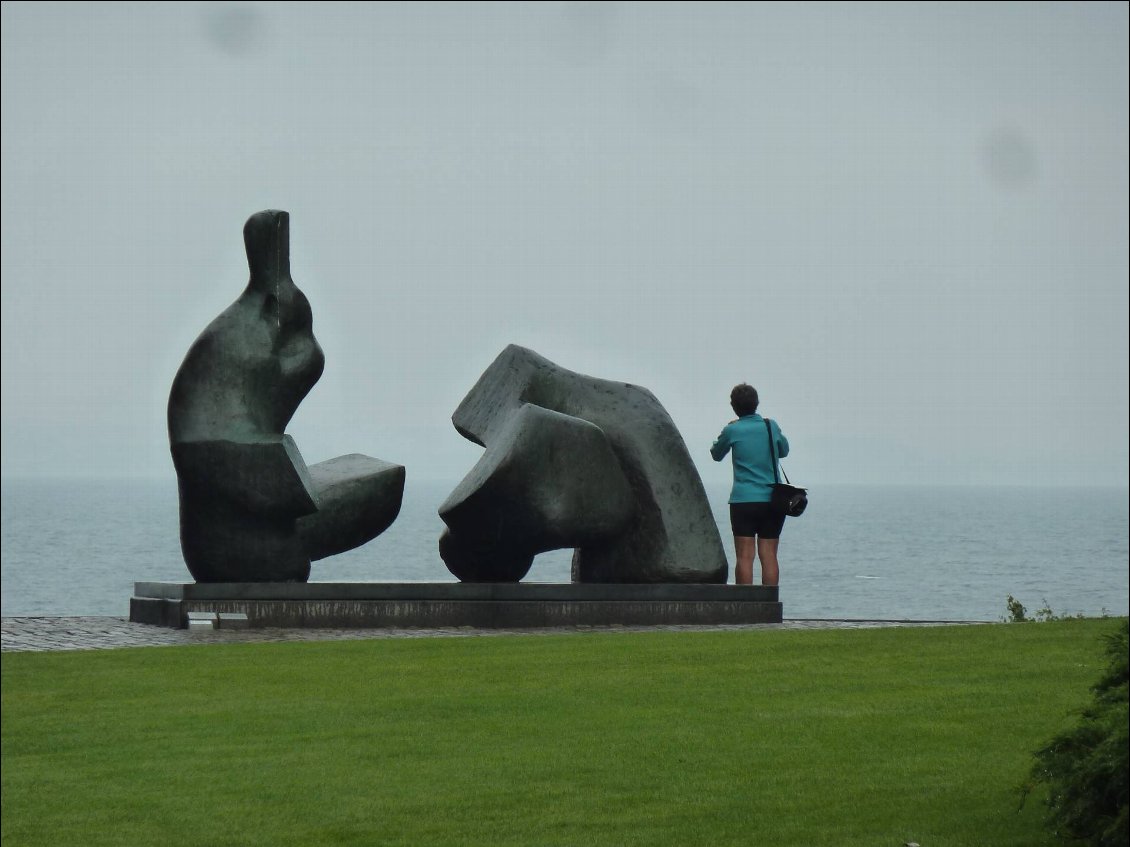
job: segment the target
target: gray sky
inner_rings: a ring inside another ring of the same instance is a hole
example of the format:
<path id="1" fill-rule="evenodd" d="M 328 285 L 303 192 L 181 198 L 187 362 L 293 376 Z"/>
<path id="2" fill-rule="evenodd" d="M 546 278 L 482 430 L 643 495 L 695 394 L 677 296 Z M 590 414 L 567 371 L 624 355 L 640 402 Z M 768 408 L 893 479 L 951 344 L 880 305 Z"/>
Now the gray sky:
<path id="1" fill-rule="evenodd" d="M 412 478 L 460 479 L 482 452 L 452 429 L 449 414 L 505 343 L 520 343 L 575 371 L 648 386 L 673 415 L 708 483 L 729 479 L 706 450 L 727 419 L 730 386 L 749 380 L 793 443 L 790 476 L 812 486 L 841 482 L 1073 484 L 1128 484 L 1127 324 L 1128 184 L 1128 4 L 290 4 L 2 4 L 3 475 L 172 475 L 164 418 L 169 384 L 191 341 L 246 285 L 241 229 L 248 215 L 269 207 L 291 212 L 292 274 L 310 300 L 328 366 L 289 427 L 308 463 L 355 451 L 406 465 Z"/>

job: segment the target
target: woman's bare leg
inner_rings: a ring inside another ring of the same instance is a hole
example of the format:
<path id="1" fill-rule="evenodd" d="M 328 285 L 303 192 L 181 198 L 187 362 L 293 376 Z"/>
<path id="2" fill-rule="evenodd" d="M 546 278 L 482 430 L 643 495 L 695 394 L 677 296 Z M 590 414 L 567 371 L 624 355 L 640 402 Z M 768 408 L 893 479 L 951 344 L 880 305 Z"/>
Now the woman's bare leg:
<path id="1" fill-rule="evenodd" d="M 753 566 L 758 544 L 757 539 L 753 537 L 734 536 L 736 557 L 735 584 L 752 584 Z"/>
<path id="2" fill-rule="evenodd" d="M 779 539 L 766 539 L 758 537 L 756 541 L 757 553 L 761 559 L 762 585 L 773 586 L 779 585 L 779 565 L 777 556 L 779 544 Z"/>

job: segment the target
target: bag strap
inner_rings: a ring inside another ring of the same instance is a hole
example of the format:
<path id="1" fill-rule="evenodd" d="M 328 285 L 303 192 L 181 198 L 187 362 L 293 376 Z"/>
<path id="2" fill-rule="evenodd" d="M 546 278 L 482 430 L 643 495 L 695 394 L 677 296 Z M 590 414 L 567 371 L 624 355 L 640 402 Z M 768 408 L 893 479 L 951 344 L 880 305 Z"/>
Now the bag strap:
<path id="1" fill-rule="evenodd" d="M 775 484 L 780 484 L 780 478 L 778 471 L 779 460 L 777 459 L 775 447 L 775 440 L 773 437 L 769 419 L 763 419 L 765 424 L 768 436 L 774 474 L 774 480 Z M 779 473 L 784 476 L 786 483 L 791 485 L 786 473 L 782 466 Z"/>
<path id="2" fill-rule="evenodd" d="M 765 418 L 765 430 L 770 438 L 770 454 L 773 458 L 773 484 L 775 486 L 781 482 L 781 478 L 777 475 L 776 468 L 777 463 L 776 458 L 776 446 L 773 437 L 773 427 L 770 426 L 770 419 Z"/>

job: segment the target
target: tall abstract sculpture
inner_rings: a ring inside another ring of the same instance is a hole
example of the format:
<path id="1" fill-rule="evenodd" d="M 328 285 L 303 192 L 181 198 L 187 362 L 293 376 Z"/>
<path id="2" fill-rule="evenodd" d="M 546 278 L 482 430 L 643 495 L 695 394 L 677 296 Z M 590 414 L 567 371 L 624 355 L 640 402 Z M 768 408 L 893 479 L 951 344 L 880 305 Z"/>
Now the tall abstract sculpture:
<path id="1" fill-rule="evenodd" d="M 573 582 L 606 583 L 726 582 L 728 565 L 716 525 L 699 476 L 675 424 L 652 393 L 637 386 L 590 377 L 564 369 L 526 348 L 510 345 L 496 358 L 451 417 L 458 433 L 487 448 L 482 457 L 438 510 L 447 527 L 440 539 L 440 554 L 449 570 L 464 582 L 519 581 L 526 575 L 537 552 L 574 547 Z"/>
<path id="2" fill-rule="evenodd" d="M 199 582 L 307 581 L 312 561 L 356 547 L 381 534 L 395 519 L 401 506 L 405 468 L 356 453 L 307 467 L 292 439 L 284 431 L 295 410 L 323 373 L 324 355 L 313 334 L 311 306 L 291 278 L 289 258 L 289 214 L 271 209 L 251 216 L 243 228 L 251 281 L 238 299 L 208 325 L 189 350 L 174 379 L 167 408 L 171 452 L 179 484 L 182 551 L 190 573 Z"/>

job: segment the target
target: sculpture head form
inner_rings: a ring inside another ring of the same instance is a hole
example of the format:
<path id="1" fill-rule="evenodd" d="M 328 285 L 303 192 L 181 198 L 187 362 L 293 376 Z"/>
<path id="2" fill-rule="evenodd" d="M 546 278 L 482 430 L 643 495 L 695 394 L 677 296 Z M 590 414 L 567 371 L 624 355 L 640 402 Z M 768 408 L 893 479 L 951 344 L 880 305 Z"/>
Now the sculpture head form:
<path id="1" fill-rule="evenodd" d="M 289 231 L 289 213 L 278 210 L 265 210 L 251 216 L 245 224 L 243 233 L 250 274 L 250 285 L 267 284 L 281 277 L 290 278 Z"/>

